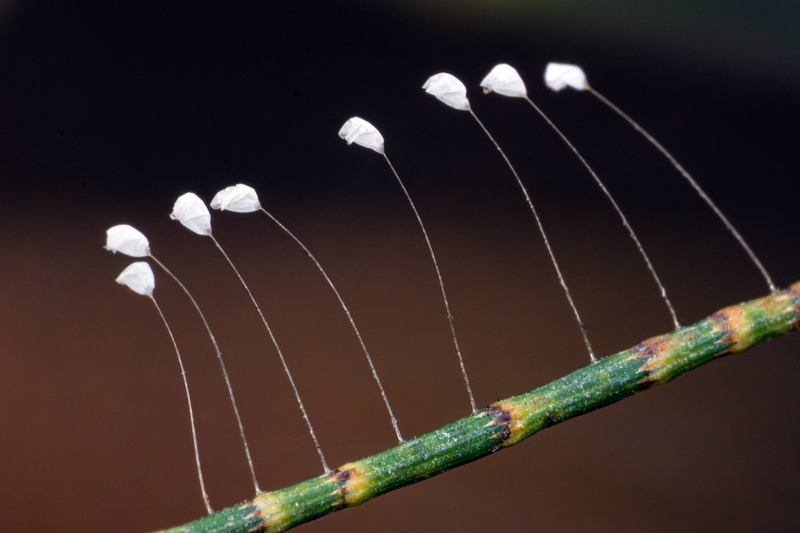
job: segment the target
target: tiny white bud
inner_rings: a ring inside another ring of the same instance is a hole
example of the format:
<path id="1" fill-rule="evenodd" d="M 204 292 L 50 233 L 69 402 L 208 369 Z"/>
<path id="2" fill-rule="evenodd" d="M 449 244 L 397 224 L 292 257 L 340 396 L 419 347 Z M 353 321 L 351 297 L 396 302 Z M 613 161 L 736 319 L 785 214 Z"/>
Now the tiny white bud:
<path id="1" fill-rule="evenodd" d="M 241 184 L 228 187 L 218 192 L 212 200 L 210 204 L 212 209 L 227 210 L 242 213 L 253 212 L 259 210 L 261 206 L 255 190 L 247 185 Z"/>
<path id="2" fill-rule="evenodd" d="M 148 296 L 152 296 L 155 286 L 155 282 L 153 273 L 151 268 L 147 262 L 140 261 L 131 264 L 117 277 L 116 282 L 120 284 L 125 285 L 137 293 L 143 295 Z"/>
<path id="3" fill-rule="evenodd" d="M 493 68 L 491 72 L 484 78 L 480 85 L 483 89 L 485 94 L 493 91 L 499 94 L 512 97 L 524 97 L 528 95 L 524 84 L 518 73 L 514 68 L 507 64 L 499 64 Z"/>
<path id="4" fill-rule="evenodd" d="M 119 252 L 132 257 L 147 257 L 150 253 L 149 243 L 147 239 L 141 232 L 129 225 L 125 224 L 121 224 L 113 227 L 107 230 L 107 242 L 104 248 L 114 253 Z"/>
<path id="5" fill-rule="evenodd" d="M 548 88 L 558 92 L 568 86 L 578 90 L 585 90 L 588 86 L 585 74 L 580 67 L 571 64 L 553 63 L 552 62 L 547 65 L 545 73 L 545 82 Z"/>
<path id="6" fill-rule="evenodd" d="M 462 82 L 452 75 L 447 73 L 439 73 L 429 78 L 422 87 L 427 92 L 446 104 L 456 109 L 463 110 L 470 110 L 470 105 L 466 95 L 466 87 Z"/>
<path id="7" fill-rule="evenodd" d="M 338 135 L 347 142 L 348 145 L 354 143 L 373 150 L 382 154 L 384 153 L 384 139 L 378 130 L 370 123 L 358 117 L 352 117 L 345 123 L 339 131 Z"/>
<path id="8" fill-rule="evenodd" d="M 198 196 L 193 193 L 186 193 L 179 197 L 175 203 L 170 218 L 177 220 L 183 225 L 192 231 L 200 235 L 207 235 L 211 234 L 210 213 L 204 202 Z"/>

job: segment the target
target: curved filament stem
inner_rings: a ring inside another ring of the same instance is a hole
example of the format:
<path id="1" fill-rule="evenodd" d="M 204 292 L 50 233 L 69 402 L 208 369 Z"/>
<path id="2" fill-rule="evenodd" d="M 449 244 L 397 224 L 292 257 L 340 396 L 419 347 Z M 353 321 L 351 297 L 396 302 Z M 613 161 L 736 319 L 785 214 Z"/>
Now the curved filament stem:
<path id="1" fill-rule="evenodd" d="M 245 452 L 256 494 L 260 494 L 262 492 L 257 481 L 251 456 L 244 432 L 243 426 L 234 395 L 232 387 L 222 356 L 222 354 L 208 323 L 198 304 L 191 294 L 181 281 L 160 261 L 151 253 L 149 257 L 177 283 L 189 298 L 200 316 L 215 349 L 216 353 L 229 394 L 234 412 L 238 425 Z"/>
<path id="2" fill-rule="evenodd" d="M 191 428 L 197 469 L 200 486 L 205 505 L 209 514 L 213 513 L 205 487 L 201 467 L 199 455 L 197 438 L 193 413 L 192 403 L 189 390 L 188 382 L 185 370 L 179 350 L 173 334 L 160 307 L 153 296 L 149 294 L 149 297 L 155 306 L 167 330 L 174 347 L 178 360 L 185 388 L 190 417 Z"/>
<path id="3" fill-rule="evenodd" d="M 295 383 L 274 335 L 261 310 L 238 270 L 216 239 L 210 234 L 208 234 L 236 274 L 249 296 L 264 324 L 282 363 L 285 372 L 289 380 L 303 417 L 306 423 L 324 469 L 326 473 L 330 471 L 304 406 L 301 399 Z"/>
<path id="4" fill-rule="evenodd" d="M 470 108 L 469 112 L 477 122 L 496 148 L 513 174 L 522 191 L 535 219 L 560 283 L 581 330 L 582 335 L 590 356 L 591 362 L 598 362 L 594 353 L 589 340 L 587 329 L 580 317 L 569 290 L 561 272 L 545 231 L 527 190 L 515 169 L 499 145 L 474 112 Z"/>
<path id="5" fill-rule="evenodd" d="M 575 147 L 555 125 L 528 96 L 524 97 L 539 114 L 558 135 L 571 150 L 586 168 L 608 199 L 621 219 L 623 226 L 627 228 L 630 236 L 634 242 L 640 254 L 644 260 L 651 275 L 658 287 L 660 291 L 661 296 L 665 303 L 671 316 L 676 329 L 680 328 L 680 324 L 673 306 L 667 295 L 666 290 L 659 278 L 650 260 L 636 234 L 617 203 L 602 181 Z"/>
<path id="6" fill-rule="evenodd" d="M 349 321 L 356 335 L 366 357 L 374 378 L 377 384 L 389 414 L 395 432 L 400 443 L 404 442 L 399 430 L 397 422 L 390 405 L 388 399 L 368 351 L 360 333 L 357 328 L 350 312 L 332 281 L 319 262 L 303 243 L 287 228 L 270 213 L 262 207 L 259 208 L 263 212 L 296 242 L 307 254 L 314 263 L 325 279 L 335 294 Z"/>
<path id="7" fill-rule="evenodd" d="M 778 289 L 764 266 L 741 235 L 728 219 L 692 177 L 665 147 L 661 144 L 627 114 L 592 87 L 587 86 L 586 89 L 625 120 L 665 156 L 676 169 L 690 184 L 720 219 L 737 240 L 766 281 L 771 292 L 775 293 Z"/>
<path id="8" fill-rule="evenodd" d="M 405 195 L 414 213 L 423 233 L 427 246 L 435 268 L 446 311 L 455 348 L 473 412 L 477 411 L 475 400 L 472 392 L 455 331 L 454 322 L 447 297 L 441 273 L 429 237 L 419 214 L 411 197 L 395 169 L 384 152 L 384 157 Z"/>

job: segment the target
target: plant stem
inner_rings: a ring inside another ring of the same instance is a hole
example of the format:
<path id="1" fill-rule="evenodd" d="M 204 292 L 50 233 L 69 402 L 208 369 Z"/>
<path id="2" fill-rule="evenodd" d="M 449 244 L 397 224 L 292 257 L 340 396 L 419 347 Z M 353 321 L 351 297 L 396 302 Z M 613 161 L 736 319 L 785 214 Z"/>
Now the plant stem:
<path id="1" fill-rule="evenodd" d="M 800 281 L 783 291 L 775 292 L 769 296 L 726 308 L 697 323 L 642 342 L 630 349 L 602 359 L 530 392 L 500 401 L 440 429 L 405 442 L 384 452 L 340 467 L 326 474 L 280 490 L 262 493 L 255 498 L 183 526 L 165 531 L 176 533 L 227 533 L 255 531 L 275 532 L 284 531 L 337 510 L 361 504 L 379 495 L 428 478 L 516 444 L 543 429 L 618 401 L 656 385 L 667 382 L 682 374 L 727 354 L 743 351 L 759 343 L 800 328 Z"/>

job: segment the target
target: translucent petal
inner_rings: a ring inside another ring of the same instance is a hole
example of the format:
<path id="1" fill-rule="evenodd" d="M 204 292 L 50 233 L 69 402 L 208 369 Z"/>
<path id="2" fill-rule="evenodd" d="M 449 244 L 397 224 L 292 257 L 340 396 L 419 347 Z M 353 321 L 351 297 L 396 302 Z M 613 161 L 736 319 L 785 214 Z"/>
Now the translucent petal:
<path id="1" fill-rule="evenodd" d="M 261 206 L 255 190 L 247 185 L 241 184 L 228 187 L 218 192 L 212 200 L 210 204 L 212 209 L 226 210 L 243 213 L 252 212 L 259 210 Z"/>
<path id="2" fill-rule="evenodd" d="M 117 277 L 116 282 L 120 284 L 125 285 L 137 293 L 143 295 L 152 295 L 155 287 L 155 282 L 153 273 L 151 268 L 147 262 L 140 261 L 131 264 Z"/>
<path id="3" fill-rule="evenodd" d="M 382 154 L 384 153 L 384 139 L 378 130 L 370 123 L 358 117 L 352 117 L 345 123 L 337 134 L 349 144 L 354 143 L 373 150 Z"/>
<path id="4" fill-rule="evenodd" d="M 480 85 L 484 90 L 485 94 L 493 91 L 499 94 L 512 97 L 523 97 L 528 95 L 525 86 L 518 73 L 514 68 L 507 64 L 499 64 L 493 68 L 491 72 L 484 78 Z"/>
<path id="5" fill-rule="evenodd" d="M 555 91 L 559 91 L 569 86 L 577 90 L 585 90 L 588 86 L 586 77 L 581 68 L 575 65 L 556 63 L 549 63 L 546 68 L 545 77 L 545 82 L 548 87 Z"/>
<path id="6" fill-rule="evenodd" d="M 462 82 L 450 74 L 446 73 L 439 73 L 429 78 L 422 87 L 428 93 L 434 96 L 446 104 L 456 109 L 463 110 L 470 110 L 470 105 L 466 95 L 466 88 Z"/>
<path id="7" fill-rule="evenodd" d="M 170 216 L 173 220 L 177 220 L 183 225 L 192 231 L 200 235 L 209 235 L 211 232 L 210 217 L 210 213 L 204 202 L 198 196 L 193 193 L 186 193 L 178 198 L 174 205 L 172 214 Z"/>
<path id="8" fill-rule="evenodd" d="M 105 248 L 114 253 L 119 252 L 132 257 L 147 257 L 150 253 L 149 242 L 145 236 L 139 231 L 129 225 L 122 224 L 113 227 L 107 230 L 107 242 Z"/>

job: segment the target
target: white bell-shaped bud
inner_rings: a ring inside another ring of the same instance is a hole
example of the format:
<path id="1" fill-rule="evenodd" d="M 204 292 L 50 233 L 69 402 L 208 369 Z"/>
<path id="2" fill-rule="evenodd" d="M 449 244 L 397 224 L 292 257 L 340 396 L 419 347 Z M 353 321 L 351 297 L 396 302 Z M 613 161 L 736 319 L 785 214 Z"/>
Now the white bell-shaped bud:
<path id="1" fill-rule="evenodd" d="M 470 105 L 466 95 L 466 87 L 462 82 L 452 75 L 447 73 L 439 73 L 429 78 L 422 87 L 427 92 L 446 104 L 456 109 L 463 110 L 470 110 Z"/>
<path id="2" fill-rule="evenodd" d="M 107 242 L 104 248 L 114 253 L 119 252 L 132 257 L 147 257 L 150 253 L 149 243 L 147 239 L 141 232 L 129 225 L 125 224 L 121 224 L 113 227 L 107 230 Z"/>
<path id="3" fill-rule="evenodd" d="M 193 193 L 186 193 L 179 197 L 175 203 L 170 218 L 177 220 L 183 225 L 192 231 L 200 235 L 208 235 L 211 233 L 210 214 L 205 204 L 198 196 Z"/>
<path id="4" fill-rule="evenodd" d="M 155 287 L 155 282 L 153 273 L 151 268 L 147 262 L 141 261 L 130 264 L 117 278 L 116 282 L 120 284 L 125 285 L 137 293 L 146 296 L 151 296 Z"/>
<path id="5" fill-rule="evenodd" d="M 347 142 L 348 145 L 354 143 L 373 150 L 382 154 L 384 153 L 384 139 L 378 130 L 370 123 L 358 117 L 352 117 L 345 123 L 339 131 L 338 135 Z"/>
<path id="6" fill-rule="evenodd" d="M 507 64 L 499 64 L 493 68 L 491 72 L 482 80 L 480 86 L 484 88 L 483 92 L 486 94 L 493 91 L 499 94 L 512 97 L 524 97 L 528 95 L 524 84 L 518 73 L 514 68 Z"/>
<path id="7" fill-rule="evenodd" d="M 547 65 L 545 73 L 545 82 L 548 88 L 558 92 L 568 86 L 578 90 L 585 90 L 588 86 L 585 74 L 581 68 L 573 64 L 552 63 L 552 62 Z"/>
<path id="8" fill-rule="evenodd" d="M 212 209 L 225 210 L 242 213 L 253 212 L 259 210 L 261 206 L 255 190 L 247 185 L 241 184 L 228 187 L 218 192 L 212 200 L 210 206 Z"/>

